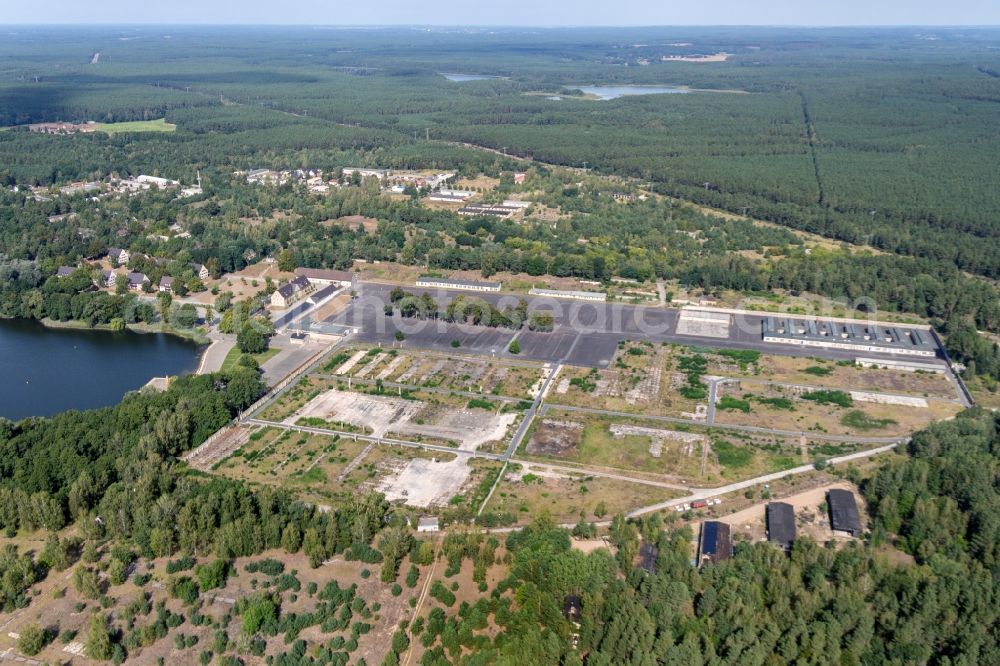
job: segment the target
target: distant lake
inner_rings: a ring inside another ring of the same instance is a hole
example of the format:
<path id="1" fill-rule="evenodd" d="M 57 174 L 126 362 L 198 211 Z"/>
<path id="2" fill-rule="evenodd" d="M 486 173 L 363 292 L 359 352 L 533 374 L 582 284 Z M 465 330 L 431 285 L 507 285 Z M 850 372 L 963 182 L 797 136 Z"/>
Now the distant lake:
<path id="1" fill-rule="evenodd" d="M 0 319 L 0 366 L 3 376 L 0 386 L 0 416 L 15 420 L 30 416 L 48 416 L 70 409 L 90 409 L 116 404 L 126 392 L 141 388 L 150 378 L 185 374 L 196 370 L 200 361 L 201 346 L 173 335 L 69 329 L 50 329 L 35 321 L 15 319 Z"/>
<path id="2" fill-rule="evenodd" d="M 665 94 L 685 94 L 691 91 L 685 89 L 670 87 L 644 86 L 592 86 L 588 87 L 579 87 L 584 93 L 597 96 L 604 100 L 610 100 L 625 96 L 640 95 Z"/>
<path id="3" fill-rule="evenodd" d="M 462 82 L 497 79 L 502 78 L 497 76 L 453 73 L 439 73 L 449 81 L 458 82 Z"/>

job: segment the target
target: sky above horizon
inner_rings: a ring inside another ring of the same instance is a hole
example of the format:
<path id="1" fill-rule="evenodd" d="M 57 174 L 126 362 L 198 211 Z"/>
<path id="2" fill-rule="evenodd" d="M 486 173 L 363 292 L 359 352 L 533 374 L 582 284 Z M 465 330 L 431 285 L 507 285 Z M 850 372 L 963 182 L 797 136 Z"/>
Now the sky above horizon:
<path id="1" fill-rule="evenodd" d="M 744 0 L 704 0 L 697 2 L 670 0 L 504 0 L 497 2 L 442 0 L 432 3 L 416 3 L 411 0 L 383 0 L 374 3 L 332 2 L 328 0 L 298 0 L 287 4 L 264 0 L 173 0 L 168 3 L 128 3 L 106 0 L 81 3 L 76 0 L 49 0 L 40 14 L 38 7 L 25 3 L 11 3 L 0 18 L 0 24 L 243 24 L 527 26 L 785 25 L 808 26 L 895 25 L 1000 25 L 1000 3 L 996 0 L 955 0 L 947 3 L 916 0 L 841 0 L 837 2 L 812 2 L 800 0 L 767 0 L 755 3 Z"/>

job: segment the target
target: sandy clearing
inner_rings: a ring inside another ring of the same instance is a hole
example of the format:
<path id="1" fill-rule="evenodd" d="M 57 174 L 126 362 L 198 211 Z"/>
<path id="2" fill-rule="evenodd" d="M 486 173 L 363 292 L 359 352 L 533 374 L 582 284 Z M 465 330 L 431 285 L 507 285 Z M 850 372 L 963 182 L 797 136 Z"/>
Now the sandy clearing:
<path id="1" fill-rule="evenodd" d="M 832 489 L 845 489 L 858 494 L 857 490 L 852 484 L 845 482 L 837 482 L 812 489 L 784 498 L 773 498 L 769 501 L 783 502 L 792 505 L 796 511 L 806 508 L 813 508 L 825 501 L 827 492 Z M 767 502 L 762 502 L 746 509 L 727 515 L 719 517 L 717 520 L 734 526 L 763 521 L 765 516 L 765 509 Z"/>
<path id="2" fill-rule="evenodd" d="M 425 437 L 457 443 L 460 450 L 473 451 L 488 442 L 503 440 L 517 418 L 517 414 L 502 414 L 476 409 L 438 408 L 422 401 L 410 400 L 389 396 L 360 394 L 332 389 L 314 398 L 284 422 L 292 425 L 301 418 L 315 417 L 330 422 L 344 422 L 370 431 L 376 437 L 384 437 L 390 431 L 394 437 Z M 447 504 L 452 497 L 460 493 L 471 471 L 467 456 L 455 456 L 453 460 L 441 461 L 435 459 L 415 458 L 390 471 L 378 482 L 378 489 L 389 501 L 402 500 L 411 506 L 422 508 Z M 430 423 L 421 422 L 429 417 Z"/>
<path id="3" fill-rule="evenodd" d="M 929 406 L 926 399 L 918 397 L 892 395 L 858 391 L 851 391 L 850 394 L 853 400 L 861 402 L 867 402 L 879 404 L 904 406 L 922 408 L 926 408 Z"/>
<path id="4" fill-rule="evenodd" d="M 451 498 L 460 492 L 470 473 L 470 469 L 467 459 L 463 456 L 447 462 L 441 462 L 419 458 L 411 460 L 399 471 L 382 479 L 379 483 L 378 491 L 383 493 L 388 501 L 404 500 L 407 505 L 423 508 L 440 505 L 446 505 Z"/>
<path id="5" fill-rule="evenodd" d="M 608 541 L 607 537 L 595 539 L 572 539 L 571 543 L 571 547 L 584 553 L 588 554 L 597 550 L 604 549 L 608 550 L 614 554 L 615 550 Z"/>

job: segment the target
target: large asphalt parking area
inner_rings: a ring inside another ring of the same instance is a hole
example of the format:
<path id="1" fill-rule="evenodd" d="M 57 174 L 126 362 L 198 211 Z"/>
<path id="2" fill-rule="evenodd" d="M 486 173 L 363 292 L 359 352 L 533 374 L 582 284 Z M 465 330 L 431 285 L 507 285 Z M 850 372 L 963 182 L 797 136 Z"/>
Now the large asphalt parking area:
<path id="1" fill-rule="evenodd" d="M 555 320 L 555 329 L 549 333 L 472 325 L 385 315 L 384 309 L 393 286 L 376 283 L 362 283 L 358 289 L 359 296 L 342 312 L 326 321 L 358 328 L 357 340 L 389 346 L 397 343 L 395 337 L 397 330 L 405 335 L 405 347 L 438 350 L 456 349 L 452 341 L 458 341 L 458 349 L 468 352 L 511 357 L 507 350 L 511 342 L 517 338 L 521 349 L 518 358 L 588 367 L 607 367 L 620 341 L 629 340 L 720 348 L 751 349 L 766 353 L 794 356 L 806 355 L 839 360 L 854 360 L 858 355 L 879 357 L 874 353 L 815 348 L 804 349 L 776 343 L 765 343 L 761 338 L 761 315 L 742 315 L 733 317 L 727 337 L 704 337 L 676 334 L 679 310 L 654 306 L 647 307 L 615 303 L 597 303 L 528 296 L 529 312 L 544 311 L 552 313 Z M 520 297 L 504 294 L 425 289 L 410 287 L 405 290 L 418 296 L 427 291 L 441 305 L 460 295 L 482 299 L 501 309 L 507 306 L 516 306 Z M 925 362 L 931 359 L 914 359 Z"/>

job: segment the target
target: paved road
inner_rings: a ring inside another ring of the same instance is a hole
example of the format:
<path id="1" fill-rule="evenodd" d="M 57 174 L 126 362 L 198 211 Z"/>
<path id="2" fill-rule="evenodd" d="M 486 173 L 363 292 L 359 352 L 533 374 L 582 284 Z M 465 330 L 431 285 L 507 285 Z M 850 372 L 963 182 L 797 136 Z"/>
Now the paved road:
<path id="1" fill-rule="evenodd" d="M 512 438 L 510 443 L 502 457 L 505 462 L 511 458 L 523 439 L 541 405 L 542 401 L 546 395 L 550 385 L 561 369 L 561 365 L 556 365 L 551 370 L 542 385 L 530 408 L 526 412 L 524 417 L 519 427 Z"/>
<path id="2" fill-rule="evenodd" d="M 814 440 L 852 443 L 873 444 L 894 444 L 906 440 L 906 436 L 888 437 L 861 437 L 820 433 L 774 429 L 756 426 L 732 424 L 721 424 L 715 423 L 713 428 L 783 436 L 798 437 L 803 435 Z M 574 412 L 587 413 L 628 418 L 633 418 L 670 423 L 708 427 L 706 423 L 697 420 L 674 417 L 660 416 L 564 405 L 546 403 L 539 409 L 539 415 L 544 416 L 552 409 Z"/>
<path id="3" fill-rule="evenodd" d="M 264 381 L 270 386 L 274 386 L 299 367 L 323 348 L 311 343 L 300 345 L 292 345 L 288 337 L 279 335 L 272 339 L 271 345 L 282 349 L 279 354 L 267 360 L 261 367 Z"/>
<path id="4" fill-rule="evenodd" d="M 898 355 L 855 350 L 816 348 L 803 349 L 797 345 L 763 342 L 761 335 L 761 324 L 767 313 L 735 314 L 726 338 L 702 337 L 676 333 L 680 309 L 655 305 L 638 306 L 619 302 L 594 303 L 577 301 L 565 302 L 550 298 L 501 292 L 497 293 L 477 293 L 476 297 L 499 307 L 516 304 L 523 296 L 529 303 L 529 309 L 550 311 L 555 318 L 555 330 L 546 333 L 523 330 L 519 336 L 522 358 L 586 367 L 607 367 L 621 340 L 643 340 L 658 344 L 663 342 L 712 348 L 748 349 L 776 355 L 798 357 L 806 355 L 838 360 L 853 360 L 860 355 L 875 358 L 899 359 Z M 512 333 L 508 330 L 446 323 L 442 320 L 405 320 L 396 315 L 386 318 L 383 308 L 394 285 L 374 281 L 363 283 L 358 292 L 362 295 L 329 322 L 358 328 L 360 341 L 389 344 L 399 329 L 413 346 L 446 351 L 453 340 L 460 340 L 462 350 L 486 355 L 495 351 L 503 357 Z M 465 292 L 444 289 L 426 290 L 440 305 Z"/>
<path id="5" fill-rule="evenodd" d="M 501 481 L 505 478 L 506 472 L 511 458 L 518 448 L 547 394 L 549 387 L 561 369 L 562 365 L 558 364 L 551 368 L 531 406 L 526 412 L 522 421 L 502 457 L 503 465 L 492 486 L 479 508 L 477 515 L 482 514 Z"/>
<path id="6" fill-rule="evenodd" d="M 708 378 L 709 386 L 709 393 L 706 417 L 706 425 L 713 426 L 715 419 L 717 395 L 717 388 L 721 380 L 720 378 L 712 377 Z"/>
<path id="7" fill-rule="evenodd" d="M 272 390 L 263 398 L 241 415 L 240 421 L 244 423 L 255 414 L 260 414 L 268 408 L 288 390 L 296 384 L 296 379 L 313 371 L 320 367 L 343 345 L 348 342 L 351 338 L 344 338 L 317 354 L 312 362 L 292 373 L 279 383 L 280 387 Z"/>
<path id="8" fill-rule="evenodd" d="M 632 476 L 626 474 L 598 471 L 591 468 L 579 468 L 522 459 L 512 458 L 511 462 L 522 465 L 526 468 L 550 470 L 558 472 L 614 479 L 641 484 L 664 488 L 689 491 L 691 486 Z"/>
<path id="9" fill-rule="evenodd" d="M 228 354 L 236 344 L 236 339 L 235 335 L 219 333 L 212 330 L 207 336 L 212 340 L 212 344 L 203 352 L 202 359 L 196 374 L 207 374 L 219 371 L 222 367 L 223 362 Z"/>

